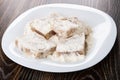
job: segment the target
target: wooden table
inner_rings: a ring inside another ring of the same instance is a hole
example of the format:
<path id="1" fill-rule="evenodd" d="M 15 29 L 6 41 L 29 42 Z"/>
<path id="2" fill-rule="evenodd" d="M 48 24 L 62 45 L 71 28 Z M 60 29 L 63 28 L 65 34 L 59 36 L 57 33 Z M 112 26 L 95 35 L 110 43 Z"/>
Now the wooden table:
<path id="1" fill-rule="evenodd" d="M 92 67 L 82 71 L 73 72 L 69 73 L 61 73 L 63 74 L 57 73 L 51 73 L 39 71 L 34 70 L 26 68 L 15 63 L 6 57 L 0 45 L 0 80 L 120 80 L 120 50 L 120 42 L 119 44 L 120 39 L 120 35 L 118 34 L 114 47 L 112 49 L 109 54 L 106 58 L 96 65 Z M 101 10 L 109 14 L 115 21 L 117 25 L 118 33 L 120 33 L 119 28 L 120 30 L 120 0 L 0 0 L 0 42 L 4 32 L 10 23 L 18 16 L 23 12 L 33 7 L 44 4 L 55 3 L 70 3 L 84 5 L 93 7 Z"/>

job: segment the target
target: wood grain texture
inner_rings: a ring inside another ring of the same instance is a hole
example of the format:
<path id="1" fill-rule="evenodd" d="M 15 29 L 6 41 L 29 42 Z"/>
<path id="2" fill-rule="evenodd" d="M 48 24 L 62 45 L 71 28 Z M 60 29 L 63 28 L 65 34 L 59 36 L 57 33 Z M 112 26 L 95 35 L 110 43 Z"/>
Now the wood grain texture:
<path id="1" fill-rule="evenodd" d="M 107 57 L 99 63 L 96 65 L 92 67 L 82 71 L 73 72 L 69 73 L 51 73 L 38 71 L 26 68 L 19 65 L 7 58 L 2 50 L 1 45 L 0 48 L 0 80 L 120 80 L 120 50 L 120 28 L 120 0 L 0 0 L 0 41 L 1 43 L 1 39 L 4 32 L 10 23 L 18 16 L 23 12 L 33 7 L 44 4 L 57 3 L 68 3 L 84 5 L 93 7 L 101 10 L 107 13 L 112 16 L 112 17 L 115 21 L 117 26 L 118 33 L 116 42 L 114 46 Z"/>

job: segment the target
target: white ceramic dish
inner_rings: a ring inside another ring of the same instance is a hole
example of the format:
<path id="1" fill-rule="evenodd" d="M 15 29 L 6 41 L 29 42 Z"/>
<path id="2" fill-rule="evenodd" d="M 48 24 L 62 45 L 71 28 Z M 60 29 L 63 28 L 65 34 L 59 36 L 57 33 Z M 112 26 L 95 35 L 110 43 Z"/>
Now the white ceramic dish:
<path id="1" fill-rule="evenodd" d="M 12 22 L 5 32 L 2 39 L 2 48 L 7 57 L 8 57 L 15 62 L 23 66 L 37 70 L 51 72 L 69 72 L 73 71 L 82 70 L 90 67 L 96 64 L 102 60 L 110 51 L 115 41 L 117 33 L 116 28 L 116 26 L 113 20 L 110 16 L 103 12 L 99 10 L 92 8 L 84 6 L 69 4 L 47 4 L 49 5 L 44 5 L 33 8 L 27 11 L 22 14 L 16 19 Z M 57 12 L 67 16 L 75 16 L 79 18 L 81 20 L 89 24 L 93 29 L 94 44 L 92 49 L 90 51 L 86 56 L 86 58 L 84 61 L 75 63 L 62 64 L 50 61 L 46 59 L 42 59 L 38 60 L 30 58 L 27 58 L 20 54 L 20 52 L 16 50 L 16 48 L 12 45 L 11 44 L 17 36 L 19 36 L 23 34 L 23 30 L 26 23 L 35 18 L 42 17 L 47 15 L 52 12 Z"/>

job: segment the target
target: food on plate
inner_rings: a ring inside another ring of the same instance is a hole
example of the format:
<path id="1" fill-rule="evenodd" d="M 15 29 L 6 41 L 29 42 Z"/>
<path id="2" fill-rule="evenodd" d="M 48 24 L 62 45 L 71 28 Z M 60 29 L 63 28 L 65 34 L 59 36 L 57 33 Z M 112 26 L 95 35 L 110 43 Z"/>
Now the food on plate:
<path id="1" fill-rule="evenodd" d="M 82 60 L 85 58 L 86 52 L 88 46 L 88 42 L 87 37 L 91 37 L 90 36 L 92 32 L 92 29 L 88 26 L 86 25 L 76 17 L 68 17 L 58 14 L 54 13 L 46 17 L 38 19 L 33 20 L 27 23 L 25 27 L 23 35 L 20 37 L 16 38 L 15 42 L 15 46 L 21 51 L 28 56 L 32 56 L 32 57 L 40 59 L 43 58 L 51 59 L 51 60 L 59 62 L 75 62 L 81 60 Z"/>
<path id="2" fill-rule="evenodd" d="M 48 56 L 46 55 L 52 54 L 55 49 L 56 46 L 55 43 L 48 41 L 42 36 L 36 33 L 31 31 L 29 34 L 24 35 L 20 37 L 15 40 L 16 47 L 18 48 L 27 55 L 30 56 L 32 56 L 36 58 L 43 58 Z"/>
<path id="3" fill-rule="evenodd" d="M 75 52 L 82 55 L 83 54 L 85 54 L 84 50 L 85 46 L 84 48 L 85 44 L 85 36 L 83 32 L 81 35 L 75 35 L 69 38 L 65 39 L 61 41 L 60 40 L 56 47 L 56 51 L 57 53 L 64 54 L 75 53 Z"/>
<path id="4" fill-rule="evenodd" d="M 43 36 L 47 39 L 48 39 L 53 35 L 56 33 L 52 30 L 50 22 L 46 19 L 41 19 L 43 20 L 39 19 L 35 19 L 37 20 L 33 20 L 30 24 L 32 30 Z"/>

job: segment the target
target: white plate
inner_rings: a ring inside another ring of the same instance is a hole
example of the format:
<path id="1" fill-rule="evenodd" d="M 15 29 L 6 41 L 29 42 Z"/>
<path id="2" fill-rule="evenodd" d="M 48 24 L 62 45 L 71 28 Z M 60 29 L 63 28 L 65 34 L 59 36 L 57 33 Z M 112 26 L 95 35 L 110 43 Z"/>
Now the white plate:
<path id="1" fill-rule="evenodd" d="M 12 22 L 5 32 L 2 39 L 2 48 L 7 57 L 8 57 L 15 62 L 23 66 L 37 70 L 51 72 L 69 72 L 73 71 L 82 70 L 92 66 L 96 64 L 102 60 L 110 51 L 115 41 L 117 33 L 116 28 L 116 26 L 113 20 L 110 16 L 103 12 L 99 10 L 92 8 L 84 6 L 69 4 L 49 4 L 47 5 L 39 6 L 31 9 L 27 11 L 22 14 L 16 19 Z M 90 52 L 86 55 L 86 59 L 84 61 L 75 63 L 62 64 L 50 61 L 51 60 L 43 59 L 37 60 L 29 58 L 27 58 L 20 54 L 20 52 L 16 50 L 12 44 L 11 46 L 11 44 L 17 36 L 19 36 L 23 34 L 23 30 L 26 23 L 35 18 L 37 18 L 42 17 L 47 15 L 52 12 L 57 12 L 67 16 L 76 16 L 81 20 L 89 24 L 93 29 L 94 44 L 93 47 Z"/>

